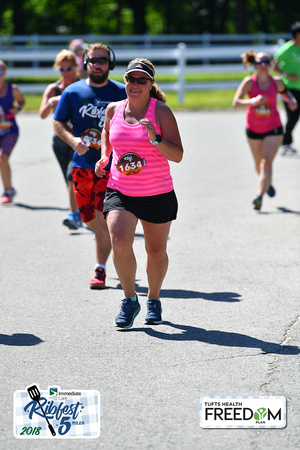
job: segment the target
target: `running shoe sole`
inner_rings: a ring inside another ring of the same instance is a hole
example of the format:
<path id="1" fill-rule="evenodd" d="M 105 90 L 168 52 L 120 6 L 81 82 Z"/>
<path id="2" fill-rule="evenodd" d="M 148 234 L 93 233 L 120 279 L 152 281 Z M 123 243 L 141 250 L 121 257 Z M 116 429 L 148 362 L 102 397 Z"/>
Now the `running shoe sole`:
<path id="1" fill-rule="evenodd" d="M 73 222 L 68 219 L 64 219 L 63 224 L 64 225 L 68 227 L 69 229 L 73 230 L 77 230 L 78 228 L 76 224 L 72 223 Z"/>
<path id="2" fill-rule="evenodd" d="M 162 324 L 163 322 L 163 320 L 158 321 L 151 319 L 146 320 L 145 318 L 144 323 L 144 324 L 149 325 L 155 325 Z"/>
<path id="3" fill-rule="evenodd" d="M 101 290 L 106 288 L 106 286 L 104 285 L 100 285 L 95 283 L 95 284 L 90 285 L 90 289 L 95 290 Z"/>

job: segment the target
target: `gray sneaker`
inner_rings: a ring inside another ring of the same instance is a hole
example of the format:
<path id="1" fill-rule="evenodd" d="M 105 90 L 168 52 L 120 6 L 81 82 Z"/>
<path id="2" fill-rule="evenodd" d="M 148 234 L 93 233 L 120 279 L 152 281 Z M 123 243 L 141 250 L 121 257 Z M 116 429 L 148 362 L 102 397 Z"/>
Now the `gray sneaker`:
<path id="1" fill-rule="evenodd" d="M 256 210 L 260 210 L 262 205 L 262 198 L 261 196 L 257 196 L 253 201 L 254 209 Z"/>
<path id="2" fill-rule="evenodd" d="M 280 150 L 280 155 L 285 156 L 292 156 L 296 154 L 297 154 L 297 150 L 292 147 L 292 146 L 288 144 L 289 145 L 282 145 L 282 146 Z"/>
<path id="3" fill-rule="evenodd" d="M 147 314 L 144 321 L 144 324 L 152 325 L 159 324 L 163 323 L 161 313 L 162 315 L 162 309 L 160 300 L 156 300 L 150 299 L 147 302 Z"/>

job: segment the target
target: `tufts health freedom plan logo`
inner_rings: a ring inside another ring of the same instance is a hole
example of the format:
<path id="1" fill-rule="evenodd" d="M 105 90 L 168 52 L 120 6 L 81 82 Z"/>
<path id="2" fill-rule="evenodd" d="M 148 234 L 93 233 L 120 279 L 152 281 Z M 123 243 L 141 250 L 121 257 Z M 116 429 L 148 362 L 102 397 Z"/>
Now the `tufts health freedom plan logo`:
<path id="1" fill-rule="evenodd" d="M 208 396 L 200 398 L 200 426 L 204 428 L 284 428 L 286 425 L 286 401 L 285 397 L 279 396 L 274 397 L 268 396 L 256 396 L 258 397 L 243 396 L 239 397 L 235 396 Z"/>

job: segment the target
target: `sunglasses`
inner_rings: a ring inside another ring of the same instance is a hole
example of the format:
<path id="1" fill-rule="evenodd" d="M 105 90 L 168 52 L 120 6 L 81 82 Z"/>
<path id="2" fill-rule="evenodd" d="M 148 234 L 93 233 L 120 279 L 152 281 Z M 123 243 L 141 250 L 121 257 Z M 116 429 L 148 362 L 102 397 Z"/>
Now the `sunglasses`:
<path id="1" fill-rule="evenodd" d="M 142 77 L 136 78 L 132 76 L 125 76 L 125 79 L 128 83 L 133 84 L 134 84 L 136 81 L 138 85 L 144 85 L 148 82 L 146 81 L 152 81 L 148 78 L 144 78 Z"/>
<path id="2" fill-rule="evenodd" d="M 65 68 L 60 67 L 59 70 L 62 72 L 68 72 L 72 70 L 73 68 L 73 66 L 69 66 L 71 67 Z"/>
<path id="3" fill-rule="evenodd" d="M 93 58 L 88 58 L 87 61 L 88 63 L 93 64 L 100 63 L 98 64 L 102 65 L 106 64 L 109 60 L 107 57 L 91 57 Z"/>
<path id="4" fill-rule="evenodd" d="M 262 60 L 260 61 L 255 63 L 256 65 L 260 65 L 264 64 L 268 65 L 266 64 L 270 64 L 270 60 L 268 59 L 264 59 L 266 60 Z"/>

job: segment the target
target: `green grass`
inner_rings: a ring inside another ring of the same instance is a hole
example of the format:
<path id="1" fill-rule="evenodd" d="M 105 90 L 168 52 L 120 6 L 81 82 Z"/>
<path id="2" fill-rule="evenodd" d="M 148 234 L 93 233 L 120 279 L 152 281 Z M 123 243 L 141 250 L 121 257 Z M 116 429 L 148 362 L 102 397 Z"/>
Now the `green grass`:
<path id="1" fill-rule="evenodd" d="M 232 106 L 232 102 L 234 94 L 234 91 L 230 90 L 217 90 L 213 91 L 202 91 L 186 92 L 184 98 L 184 104 L 179 104 L 177 93 L 170 92 L 166 93 L 168 106 L 172 109 L 211 109 L 228 108 Z M 26 103 L 23 111 L 38 111 L 41 103 L 42 95 L 34 94 L 26 94 L 24 95 Z"/>
<path id="2" fill-rule="evenodd" d="M 42 98 L 42 95 L 36 94 L 25 94 L 24 97 L 26 102 L 23 110 L 26 111 L 35 111 L 39 110 Z"/>
<path id="3" fill-rule="evenodd" d="M 186 74 L 186 81 L 190 82 L 205 81 L 231 81 L 242 80 L 247 74 L 247 72 L 242 72 L 238 73 L 215 73 L 193 74 Z M 56 81 L 59 75 L 54 75 L 50 77 L 33 77 L 14 77 L 12 81 L 17 84 L 23 83 L 30 84 L 38 83 L 49 84 Z M 157 83 L 164 82 L 174 82 L 178 79 L 176 75 L 161 75 L 156 77 Z M 123 82 L 123 75 L 113 75 L 111 72 L 110 78 L 118 81 Z"/>
<path id="4" fill-rule="evenodd" d="M 178 94 L 176 93 L 167 92 L 167 104 L 173 109 L 209 109 L 228 108 L 232 106 L 232 101 L 235 91 L 231 90 L 214 90 L 212 91 L 194 91 L 192 92 L 186 91 L 184 97 L 184 102 L 181 106 L 178 101 Z M 245 72 L 238 73 L 224 73 L 202 74 L 186 74 L 186 82 L 229 81 L 240 81 L 248 74 Z M 42 97 L 41 95 L 33 94 L 25 94 L 26 104 L 24 110 L 27 111 L 36 111 L 39 109 Z M 48 84 L 56 81 L 57 76 L 52 77 L 40 77 L 36 78 L 32 77 L 28 78 L 14 78 L 13 81 L 17 84 L 32 83 L 39 83 Z M 161 82 L 175 82 L 178 78 L 175 76 L 164 76 L 162 75 L 157 77 L 158 84 Z M 123 81 L 123 76 L 111 76 L 111 78 L 119 81 Z"/>
<path id="5" fill-rule="evenodd" d="M 227 108 L 232 107 L 232 102 L 235 91 L 229 90 L 216 90 L 212 91 L 201 91 L 185 92 L 184 99 L 184 103 L 181 105 L 178 100 L 178 93 L 167 93 L 167 102 L 168 106 L 172 109 L 188 109 L 192 110 L 199 109 L 212 109 Z"/>
<path id="6" fill-rule="evenodd" d="M 177 93 L 166 93 L 168 106 L 172 109 L 188 109 L 192 110 L 201 109 L 214 109 L 227 108 L 231 107 L 234 94 L 234 91 L 230 90 L 217 90 L 213 91 L 202 91 L 186 92 L 184 98 L 184 104 L 179 104 Z M 23 111 L 38 111 L 41 103 L 42 95 L 34 94 L 26 94 L 24 95 L 26 103 Z"/>

